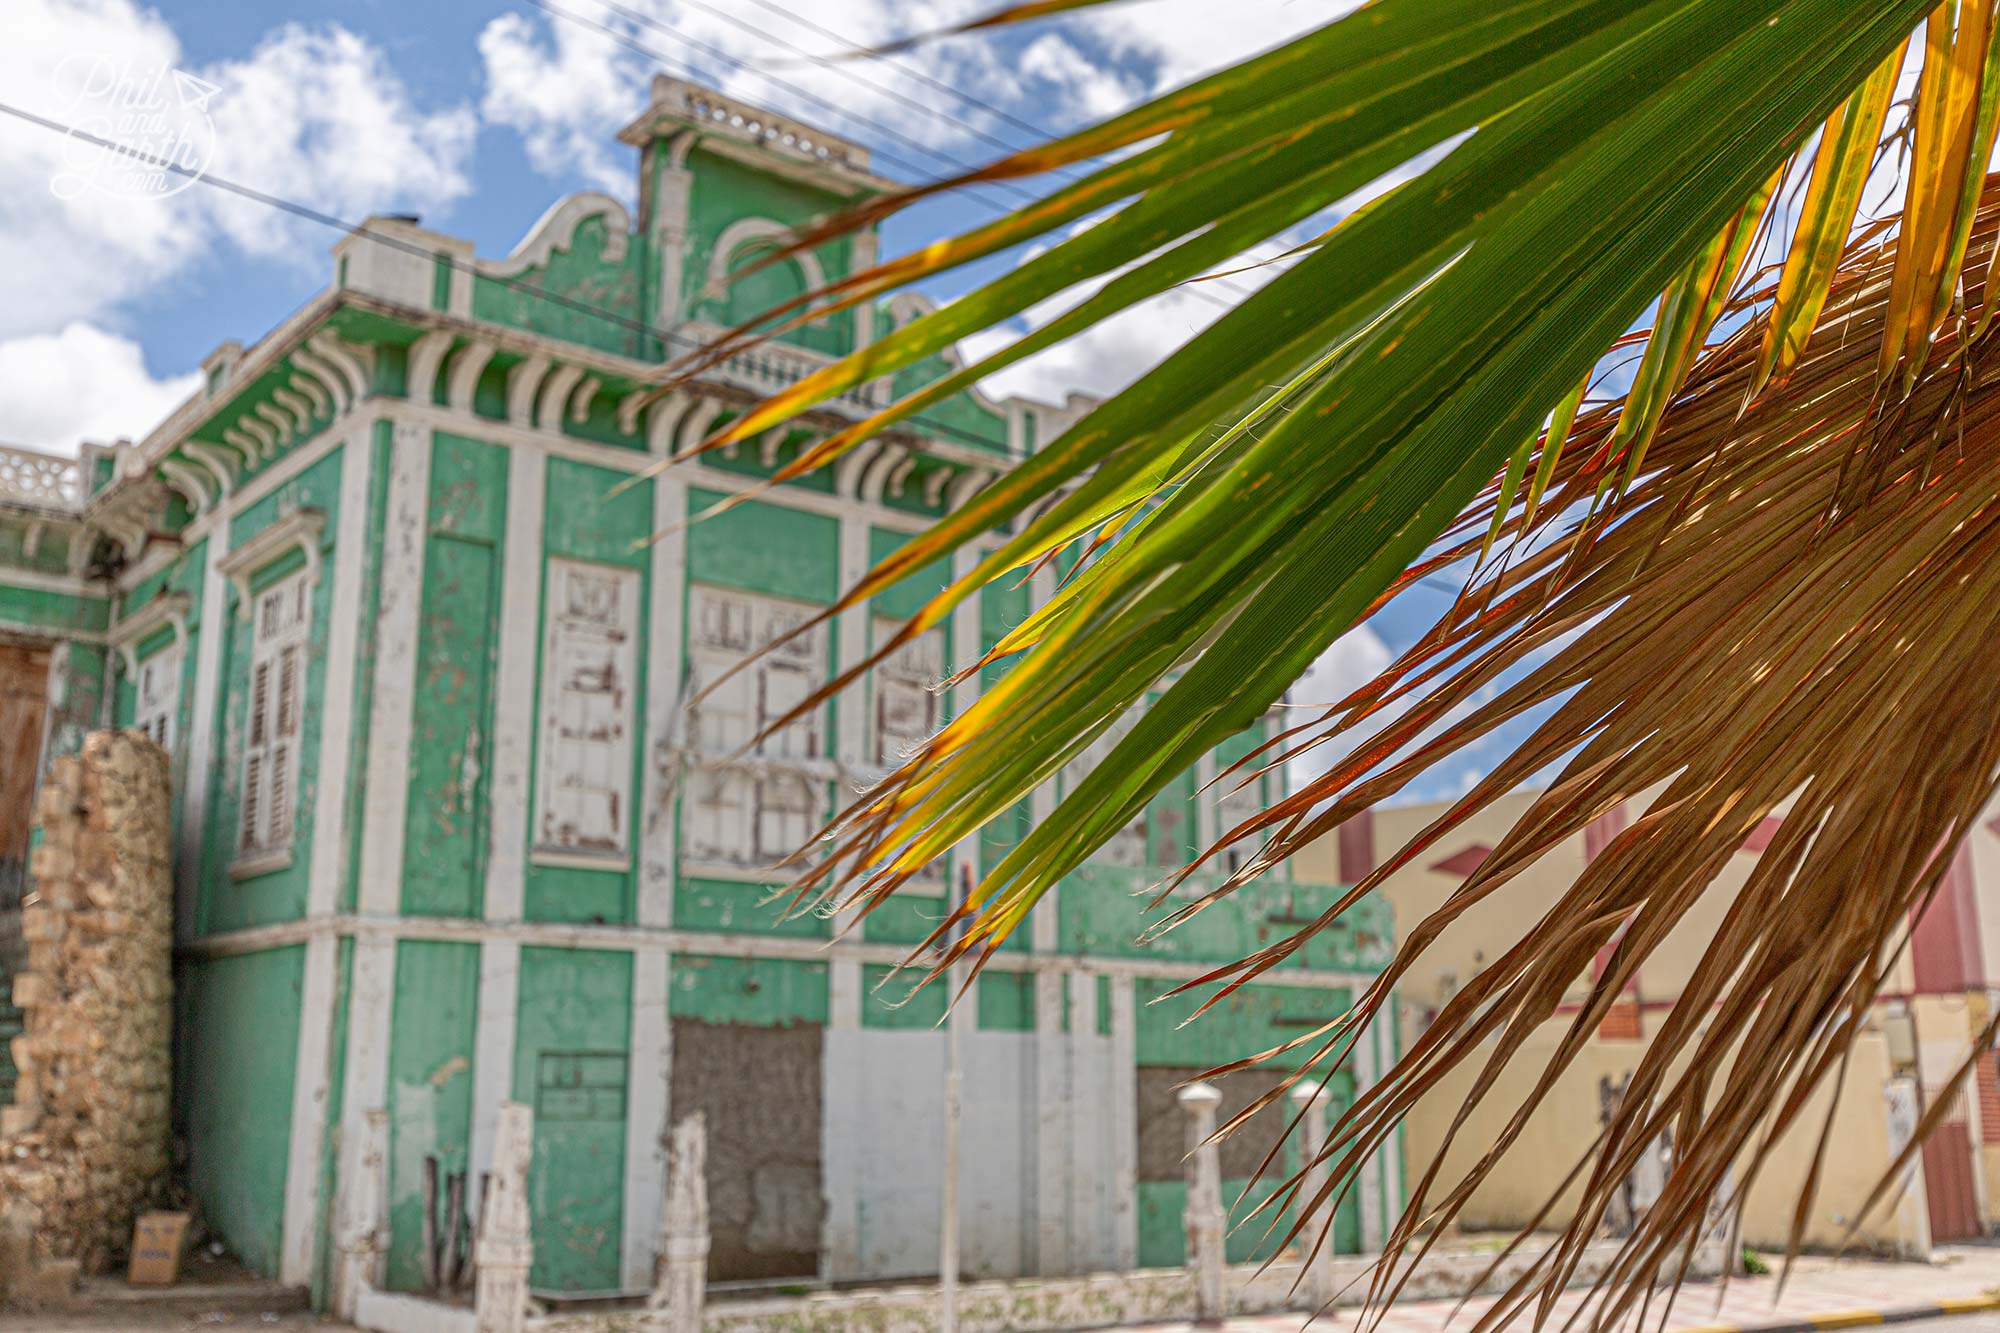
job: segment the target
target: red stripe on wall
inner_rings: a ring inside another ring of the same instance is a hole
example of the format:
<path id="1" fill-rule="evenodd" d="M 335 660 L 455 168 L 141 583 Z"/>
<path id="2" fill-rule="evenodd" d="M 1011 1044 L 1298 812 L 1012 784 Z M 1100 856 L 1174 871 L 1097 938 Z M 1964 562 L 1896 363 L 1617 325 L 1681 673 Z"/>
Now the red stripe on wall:
<path id="1" fill-rule="evenodd" d="M 1376 866 L 1373 809 L 1365 809 L 1338 827 L 1337 834 L 1338 864 L 1341 881 L 1351 885 L 1365 878 Z"/>

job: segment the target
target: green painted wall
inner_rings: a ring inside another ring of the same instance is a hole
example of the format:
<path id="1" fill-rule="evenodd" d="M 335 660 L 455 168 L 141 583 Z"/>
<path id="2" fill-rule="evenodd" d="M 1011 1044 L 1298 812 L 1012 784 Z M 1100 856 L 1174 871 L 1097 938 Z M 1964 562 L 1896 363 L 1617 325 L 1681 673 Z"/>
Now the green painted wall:
<path id="1" fill-rule="evenodd" d="M 540 1289 L 575 1292 L 616 1290 L 619 1286 L 632 967 L 630 953 L 527 947 L 521 950 L 513 1096 L 535 1108 L 534 1145 L 529 1190 L 535 1245 L 531 1284 Z"/>
<path id="2" fill-rule="evenodd" d="M 728 321 L 732 309 L 727 292 L 719 299 L 710 299 L 706 291 L 714 248 L 725 229 L 742 218 L 767 218 L 790 229 L 827 214 L 844 204 L 840 198 L 697 147 L 686 159 L 692 176 L 681 288 L 694 316 L 718 322 Z M 845 354 L 853 345 L 853 312 L 845 310 L 786 335 L 784 341 L 830 354 Z M 852 242 L 843 236 L 813 249 L 827 280 L 836 280 L 848 274 Z M 757 297 L 790 289 L 787 278 L 751 279 L 756 290 L 739 298 L 736 308 L 749 315 L 768 307 L 756 304 Z M 725 259 L 734 265 L 750 257 L 747 245 Z"/>
<path id="3" fill-rule="evenodd" d="M 70 531 L 43 523 L 32 524 L 17 515 L 0 518 L 0 569 L 21 569 L 56 575 L 66 574 L 70 566 L 72 536 Z M 31 525 L 37 529 L 32 555 L 28 550 Z"/>
<path id="4" fill-rule="evenodd" d="M 480 945 L 406 940 L 397 945 L 388 1086 L 390 1133 L 388 1176 L 391 1241 L 387 1262 L 388 1285 L 395 1290 L 420 1290 L 422 1280 L 423 1172 L 426 1156 L 438 1157 L 440 1199 L 447 1174 L 468 1169 L 480 954 Z"/>
<path id="5" fill-rule="evenodd" d="M 687 564 L 689 581 L 821 604 L 833 602 L 840 592 L 839 553 L 839 519 L 762 501 L 751 501 L 693 524 L 687 531 Z M 691 517 L 728 498 L 725 493 L 691 487 L 688 496 Z"/>
<path id="6" fill-rule="evenodd" d="M 402 909 L 405 914 L 477 917 L 481 913 L 491 780 L 492 682 L 497 667 L 500 566 L 505 527 L 508 465 L 504 449 L 442 432 L 434 441 L 421 629 L 416 677 Z"/>
<path id="7" fill-rule="evenodd" d="M 1159 907 L 1136 913 L 1134 895 L 1158 881 L 1159 870 L 1088 863 L 1063 879 L 1057 903 L 1059 946 L 1063 952 L 1210 962 L 1231 962 L 1293 934 L 1338 899 L 1338 888 L 1263 877 L 1244 885 L 1150 943 L 1140 944 L 1138 934 L 1143 925 L 1159 920 L 1219 883 L 1219 877 L 1204 873 L 1191 877 L 1184 887 Z M 1284 966 L 1333 970 L 1376 970 L 1391 956 L 1391 910 L 1386 902 L 1373 896 L 1351 907 Z"/>
<path id="8" fill-rule="evenodd" d="M 1220 1065 L 1297 1038 L 1346 1013 L 1351 999 L 1346 989 L 1303 986 L 1248 985 L 1239 988 L 1192 1022 L 1186 1021 L 1209 992 L 1191 992 L 1163 998 L 1173 983 L 1142 977 L 1136 982 L 1136 1060 L 1139 1065 L 1203 1067 Z M 1312 1052 L 1308 1048 L 1274 1060 L 1276 1067 L 1293 1067 Z"/>
<path id="9" fill-rule="evenodd" d="M 102 631 L 109 623 L 110 601 L 106 598 L 81 596 L 39 588 L 24 587 L 6 583 L 4 571 L 0 571 L 0 624 L 52 631 Z"/>
<path id="10" fill-rule="evenodd" d="M 604 256 L 610 236 L 606 218 L 589 218 L 577 227 L 569 248 L 554 251 L 545 265 L 533 267 L 504 281 L 484 275 L 474 276 L 471 305 L 473 316 L 624 356 L 657 359 L 658 338 L 635 331 L 626 321 L 641 320 L 641 246 L 628 244 L 622 259 L 614 262 Z M 618 317 L 610 320 L 589 312 L 593 307 Z"/>
<path id="11" fill-rule="evenodd" d="M 671 967 L 670 1016 L 693 1018 L 714 1024 L 733 1023 L 766 1026 L 789 1026 L 797 1023 L 826 1024 L 829 1016 L 828 968 L 824 962 L 677 954 Z"/>
<path id="12" fill-rule="evenodd" d="M 893 977 L 891 967 L 871 964 L 862 967 L 862 991 L 861 1020 L 864 1027 L 876 1028 L 929 1030 L 938 1028 L 945 1018 L 949 996 L 947 982 L 938 982 L 914 990 L 925 974 L 921 968 L 906 969 Z"/>
<path id="13" fill-rule="evenodd" d="M 677 929 L 810 938 L 831 938 L 832 920 L 812 911 L 780 916 L 785 901 L 771 902 L 772 884 L 681 875 L 676 880 L 674 924 Z"/>
<path id="14" fill-rule="evenodd" d="M 1034 978 L 1032 973 L 986 971 L 980 975 L 976 985 L 977 1025 L 983 1030 L 1031 1032 L 1035 1027 Z"/>
<path id="15" fill-rule="evenodd" d="M 337 448 L 237 516 L 231 526 L 231 546 L 239 546 L 299 507 L 316 507 L 326 514 L 321 540 L 321 573 L 311 595 L 311 617 L 293 817 L 293 840 L 289 865 L 240 880 L 231 874 L 241 800 L 242 756 L 247 730 L 252 623 L 237 613 L 233 595 L 213 611 L 212 624 L 226 635 L 222 662 L 221 735 L 214 771 L 208 776 L 213 794 L 204 844 L 197 930 L 212 933 L 300 918 L 305 912 L 319 775 L 320 727 L 333 589 L 333 547 L 342 526 L 339 508 L 343 450 Z M 250 578 L 254 590 L 298 564 L 295 552 Z"/>
<path id="16" fill-rule="evenodd" d="M 182 1099 L 189 1143 L 189 1180 L 205 1221 L 254 1272 L 275 1277 L 279 1261 L 304 964 L 304 945 L 192 963 L 184 972 L 181 998 L 183 1067 Z"/>
<path id="17" fill-rule="evenodd" d="M 361 847 L 367 789 L 367 754 L 372 725 L 372 703 L 379 630 L 382 544 L 385 531 L 394 429 L 388 420 L 377 420 L 372 431 L 368 511 L 363 522 L 352 525 L 365 536 L 361 560 L 361 619 L 355 630 L 357 637 L 349 743 L 349 788 L 343 817 L 348 842 L 340 889 L 342 910 L 352 911 L 358 902 Z"/>

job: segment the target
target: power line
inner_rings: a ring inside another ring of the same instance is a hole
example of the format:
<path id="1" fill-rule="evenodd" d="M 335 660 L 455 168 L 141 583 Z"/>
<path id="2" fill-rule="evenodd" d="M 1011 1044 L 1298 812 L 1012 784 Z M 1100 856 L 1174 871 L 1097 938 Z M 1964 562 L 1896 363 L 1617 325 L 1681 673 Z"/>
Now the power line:
<path id="1" fill-rule="evenodd" d="M 911 146 L 962 173 L 975 170 L 970 164 L 922 143 L 874 118 L 843 108 L 798 85 L 750 67 L 746 62 L 711 44 L 687 36 L 656 19 L 611 0 L 600 0 L 608 9 L 640 25 L 651 28 L 734 69 L 741 70 L 761 78 L 837 116 L 843 116 Z M 551 15 L 596 31 L 622 46 L 672 69 L 676 65 L 665 53 L 612 26 L 567 9 L 548 0 L 526 0 L 531 5 Z M 1039 203 L 1042 197 L 1009 181 L 979 182 L 977 188 L 1003 190 L 1026 203 Z M 1236 308 L 1233 303 L 1191 283 L 1183 285 L 1188 293 L 1225 311 Z M 928 169 L 877 149 L 875 156 L 922 177 Z M 1209 282 L 1240 300 L 1251 295 L 1217 277 Z M 1011 210 L 982 195 L 968 197 L 1005 217 Z M 937 111 L 927 110 L 935 119 Z"/>
<path id="2" fill-rule="evenodd" d="M 104 150 L 151 163 L 160 169 L 273 209 L 437 263 L 562 307 L 689 351 L 702 351 L 707 345 L 704 341 L 651 325 L 592 304 L 535 287 L 521 279 L 493 274 L 449 254 L 442 254 L 416 243 L 252 187 L 146 154 L 73 125 L 0 100 L 0 113 Z M 951 424 L 914 415 L 905 419 L 937 434 L 989 449 L 994 442 Z"/>
<path id="3" fill-rule="evenodd" d="M 994 147 L 1011 154 L 1022 150 L 1016 145 L 938 107 L 912 97 L 889 85 L 867 77 L 854 67 L 807 50 L 778 35 L 755 26 L 721 6 L 701 0 L 679 0 L 689 7 L 712 15 L 750 35 L 773 44 L 861 86 L 872 88 L 922 115 L 952 123 Z M 911 67 L 899 66 L 906 73 L 938 91 L 983 107 L 968 95 Z M 787 17 L 841 41 L 823 27 L 795 15 Z M 627 17 L 654 27 L 653 21 L 641 13 L 627 13 Z M 1070 179 L 1078 178 L 1072 169 L 1057 169 L 1055 173 Z M 1019 122 L 1038 138 L 1055 137 Z M 604 0 L 609 7 L 624 14 L 623 6 Z"/>
<path id="4" fill-rule="evenodd" d="M 753 71 L 770 83 L 836 117 L 844 117 L 943 163 L 948 168 L 963 171 L 967 165 L 880 121 L 830 101 L 795 84 L 760 71 Z M 531 5 L 555 17 L 598 32 L 634 52 L 671 69 L 676 67 L 676 62 L 664 52 L 615 27 L 546 0 L 526 0 Z M 610 0 L 599 0 L 605 7 L 635 23 L 654 27 L 670 38 L 734 69 L 749 70 L 747 65 L 720 48 L 685 35 Z M 931 183 L 932 169 L 877 148 L 873 152 L 880 160 L 916 175 L 921 183 Z M 980 182 L 980 188 L 1005 190 L 1028 202 L 1036 202 L 1039 197 L 1010 181 Z M 1005 207 L 987 201 L 989 206 L 1004 213 Z"/>
<path id="5" fill-rule="evenodd" d="M 946 83 L 929 75 L 920 68 L 901 59 L 885 57 L 885 63 L 891 63 L 927 86 L 984 110 L 1034 138 L 1051 140 L 1057 136 L 1048 129 L 1014 115 L 1002 108 L 985 101 L 969 91 Z M 852 49 L 860 45 L 855 40 L 770 0 L 750 0 L 755 4 Z M 687 4 L 711 12 L 720 12 L 704 0 L 683 0 Z M 838 64 L 825 58 L 808 56 L 819 62 Z"/>

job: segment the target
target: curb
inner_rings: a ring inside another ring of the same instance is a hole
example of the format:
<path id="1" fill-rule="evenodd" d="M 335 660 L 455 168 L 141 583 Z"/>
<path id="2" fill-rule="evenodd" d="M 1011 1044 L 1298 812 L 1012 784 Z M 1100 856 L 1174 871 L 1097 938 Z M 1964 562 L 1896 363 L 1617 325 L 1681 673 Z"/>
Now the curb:
<path id="1" fill-rule="evenodd" d="M 2000 1310 L 2000 1296 L 1987 1295 L 1922 1304 L 1876 1309 L 1855 1309 L 1764 1323 L 1738 1325 L 1718 1324 L 1679 1330 L 1675 1333 L 1810 1333 L 1814 1331 L 1897 1324 L 1989 1311 Z"/>

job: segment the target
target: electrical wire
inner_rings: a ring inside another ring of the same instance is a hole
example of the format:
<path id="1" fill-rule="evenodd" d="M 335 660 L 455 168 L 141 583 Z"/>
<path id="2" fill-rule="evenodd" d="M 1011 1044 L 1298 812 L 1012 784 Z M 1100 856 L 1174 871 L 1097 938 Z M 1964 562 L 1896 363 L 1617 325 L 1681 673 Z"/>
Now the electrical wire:
<path id="1" fill-rule="evenodd" d="M 323 211 L 222 177 L 160 159 L 154 165 L 194 182 L 297 217 L 354 236 L 478 277 L 559 307 L 596 318 L 648 338 L 692 352 L 702 350 L 708 345 L 701 340 L 660 328 L 583 301 L 543 290 L 518 278 L 493 274 L 453 256 Z M 63 121 L 41 115 L 8 102 L 0 101 L 0 113 L 124 157 L 146 160 L 146 154 Z M 990 449 L 995 442 L 945 422 L 915 415 L 905 419 L 939 436 Z"/>
<path id="2" fill-rule="evenodd" d="M 925 153 L 961 173 L 976 170 L 969 163 L 924 144 L 872 117 L 841 107 L 797 85 L 755 68 L 716 46 L 688 36 L 647 15 L 611 0 L 598 0 L 604 7 L 629 21 L 657 31 L 730 67 L 758 77 L 836 115 L 845 117 Z M 549 0 L 525 0 L 529 4 L 550 15 L 594 31 L 634 52 L 691 78 L 693 71 L 679 65 L 663 52 L 610 25 L 568 9 Z M 1181 284 L 1188 293 L 1225 311 L 1236 308 L 1231 301 L 1215 295 L 1213 288 L 1222 290 L 1242 301 L 1252 294 L 1218 277 L 1207 280 L 1206 285 Z M 971 188 L 1003 191 L 1028 204 L 1039 203 L 1042 197 L 1010 181 L 979 182 Z M 879 160 L 921 177 L 929 170 L 877 148 L 873 153 Z M 986 196 L 967 194 L 968 198 L 1004 216 L 1012 210 Z M 926 111 L 935 118 L 940 114 L 931 108 Z"/>

